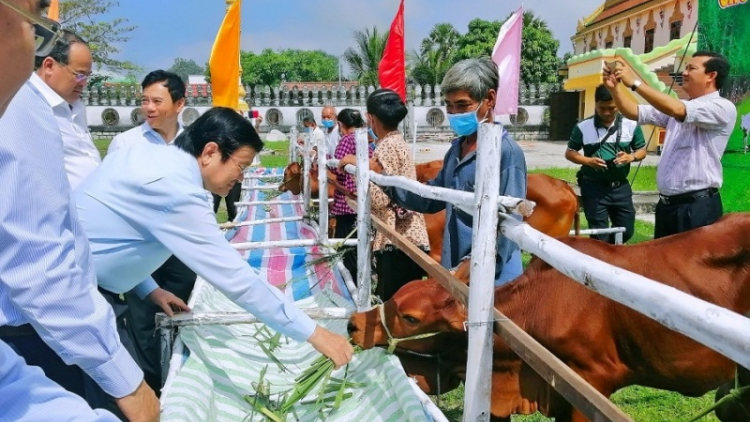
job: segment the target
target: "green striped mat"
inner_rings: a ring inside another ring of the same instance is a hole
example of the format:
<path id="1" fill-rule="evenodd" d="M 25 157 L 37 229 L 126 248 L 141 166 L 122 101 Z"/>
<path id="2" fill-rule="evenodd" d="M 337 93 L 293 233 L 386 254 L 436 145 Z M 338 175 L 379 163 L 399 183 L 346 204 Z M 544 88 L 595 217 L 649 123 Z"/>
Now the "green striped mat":
<path id="1" fill-rule="evenodd" d="M 191 353 L 162 396 L 162 421 L 268 421 L 255 411 L 242 397 L 255 393 L 261 370 L 266 369 L 265 380 L 271 383 L 271 394 L 293 388 L 295 377 L 309 367 L 318 354 L 308 343 L 299 343 L 282 336 L 281 346 L 273 355 L 285 366 L 286 372 L 260 348 L 256 337 L 268 338 L 269 334 L 262 329 L 265 325 L 257 324 L 195 326 L 182 328 L 180 337 Z M 349 366 L 347 380 L 362 386 L 347 389 L 352 395 L 336 411 L 319 413 L 319 408 L 314 402 L 317 397 L 315 390 L 306 400 L 312 403 L 298 404 L 290 415 L 288 421 L 409 421 L 423 421 L 431 419 L 424 411 L 397 359 L 379 348 L 357 354 Z M 243 310 L 206 283 L 200 292 L 194 307 L 195 312 L 222 311 L 239 311 Z M 353 306 L 343 298 L 327 289 L 311 297 L 296 303 L 301 307 L 344 307 L 353 311 Z M 346 334 L 346 320 L 326 320 L 318 323 L 333 331 Z M 344 378 L 344 367 L 333 373 L 333 377 Z"/>

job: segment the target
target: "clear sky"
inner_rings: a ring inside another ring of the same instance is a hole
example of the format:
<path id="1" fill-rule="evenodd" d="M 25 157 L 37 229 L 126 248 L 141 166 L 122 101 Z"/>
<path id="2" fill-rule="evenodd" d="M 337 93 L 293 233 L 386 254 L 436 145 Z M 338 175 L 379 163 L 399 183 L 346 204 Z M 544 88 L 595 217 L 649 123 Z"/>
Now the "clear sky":
<path id="1" fill-rule="evenodd" d="M 282 49 L 319 49 L 338 56 L 353 44 L 353 31 L 375 26 L 384 31 L 388 29 L 398 7 L 398 0 L 242 0 L 242 50 L 260 52 L 263 48 Z M 203 66 L 208 59 L 213 41 L 224 14 L 226 5 L 225 0 L 120 0 L 119 6 L 109 12 L 107 18 L 122 17 L 137 27 L 131 40 L 118 46 L 121 50 L 117 58 L 132 61 L 147 71 L 170 67 L 177 57 L 193 59 Z M 503 19 L 520 6 L 519 2 L 503 0 L 405 0 L 406 47 L 409 52 L 416 47 L 436 23 L 451 22 L 461 34 L 465 33 L 469 21 L 477 17 L 488 20 Z M 570 38 L 575 32 L 577 21 L 592 12 L 604 0 L 526 0 L 523 5 L 547 22 L 555 37 L 561 41 L 559 55 L 572 50 Z"/>

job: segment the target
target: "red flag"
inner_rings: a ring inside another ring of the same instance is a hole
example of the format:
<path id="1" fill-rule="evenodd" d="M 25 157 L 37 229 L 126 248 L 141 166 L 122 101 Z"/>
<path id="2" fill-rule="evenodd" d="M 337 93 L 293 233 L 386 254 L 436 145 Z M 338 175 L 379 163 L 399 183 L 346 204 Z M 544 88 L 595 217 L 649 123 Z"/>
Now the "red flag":
<path id="1" fill-rule="evenodd" d="M 398 93 L 405 102 L 406 100 L 406 79 L 405 58 L 404 35 L 404 0 L 401 0 L 398 11 L 391 25 L 389 34 L 381 61 L 378 68 L 379 78 L 379 82 L 382 88 L 392 89 Z"/>

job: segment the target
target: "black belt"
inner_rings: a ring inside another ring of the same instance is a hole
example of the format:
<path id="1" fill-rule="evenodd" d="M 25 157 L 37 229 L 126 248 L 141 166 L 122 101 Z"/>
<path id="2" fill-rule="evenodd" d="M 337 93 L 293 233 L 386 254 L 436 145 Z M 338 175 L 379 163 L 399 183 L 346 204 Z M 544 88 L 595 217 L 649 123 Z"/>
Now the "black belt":
<path id="1" fill-rule="evenodd" d="M 583 182 L 601 185 L 614 188 L 624 185 L 628 183 L 627 180 L 615 181 L 608 181 L 598 180 L 586 178 L 582 178 L 581 181 Z"/>
<path id="2" fill-rule="evenodd" d="M 32 335 L 36 333 L 32 325 L 30 324 L 25 324 L 18 326 L 0 326 L 0 337 L 14 337 Z"/>
<path id="3" fill-rule="evenodd" d="M 680 194 L 668 196 L 664 195 L 660 195 L 660 202 L 666 205 L 679 205 L 691 203 L 695 202 L 698 199 L 704 197 L 709 197 L 718 194 L 718 188 L 709 188 L 696 191 Z"/>

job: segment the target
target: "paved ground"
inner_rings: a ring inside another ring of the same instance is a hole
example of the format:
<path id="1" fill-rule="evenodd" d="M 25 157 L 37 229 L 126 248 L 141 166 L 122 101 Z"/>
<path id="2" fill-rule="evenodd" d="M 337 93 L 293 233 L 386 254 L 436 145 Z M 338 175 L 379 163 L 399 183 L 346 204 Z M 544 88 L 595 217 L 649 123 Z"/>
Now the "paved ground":
<path id="1" fill-rule="evenodd" d="M 519 144 L 524 151 L 528 169 L 556 167 L 577 167 L 577 165 L 570 162 L 564 158 L 566 147 L 566 142 L 556 141 L 520 141 Z M 442 159 L 451 145 L 447 142 L 426 141 L 417 143 L 416 163 Z M 657 165 L 660 157 L 655 154 L 649 154 L 644 161 L 644 165 Z"/>

